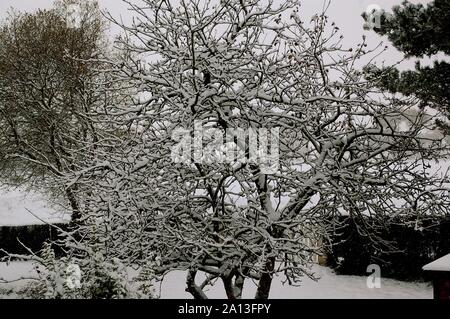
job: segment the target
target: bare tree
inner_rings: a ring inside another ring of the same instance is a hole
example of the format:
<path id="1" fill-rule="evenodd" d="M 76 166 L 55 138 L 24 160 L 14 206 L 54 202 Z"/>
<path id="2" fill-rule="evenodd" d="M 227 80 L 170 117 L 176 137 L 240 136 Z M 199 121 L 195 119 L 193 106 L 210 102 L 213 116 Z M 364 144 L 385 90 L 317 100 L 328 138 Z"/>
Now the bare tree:
<path id="1" fill-rule="evenodd" d="M 290 284 L 296 284 L 302 275 L 311 275 L 308 269 L 313 254 L 322 249 L 306 243 L 325 237 L 334 228 L 333 217 L 349 213 L 362 231 L 378 244 L 382 240 L 364 217 L 369 216 L 381 222 L 390 216 L 416 216 L 418 223 L 424 217 L 446 213 L 448 206 L 446 178 L 428 173 L 427 165 L 442 152 L 441 140 L 425 138 L 424 132 L 431 128 L 432 118 L 424 117 L 421 109 L 414 118 L 408 115 L 416 106 L 416 100 L 384 94 L 358 70 L 375 55 L 375 51 L 367 50 L 365 41 L 351 49 L 343 47 L 339 32 L 324 13 L 305 23 L 299 17 L 297 1 L 286 1 L 278 6 L 269 1 L 223 0 L 147 0 L 128 3 L 136 16 L 132 25 L 123 27 L 125 34 L 118 43 L 124 51 L 120 62 L 114 62 L 117 81 L 122 81 L 136 88 L 134 103 L 110 105 L 104 114 L 118 133 L 107 143 L 99 143 L 95 157 L 82 169 L 66 178 L 86 200 L 86 208 L 79 231 L 84 239 L 73 245 L 82 257 L 101 250 L 106 258 L 115 257 L 161 276 L 176 269 L 187 270 L 186 289 L 196 298 L 207 298 L 203 289 L 221 279 L 229 299 L 241 298 L 246 279 L 257 281 L 256 298 L 268 298 L 273 276 L 282 272 Z M 271 141 L 279 146 L 275 166 L 268 170 L 263 161 L 250 161 L 252 154 L 251 132 L 263 129 L 279 131 L 278 138 Z M 229 162 L 223 160 L 223 153 L 230 150 L 243 156 L 241 161 Z M 193 149 L 180 161 L 173 157 L 174 151 L 190 145 Z M 224 147 L 215 134 L 224 135 L 227 131 L 237 133 Z M 198 122 L 203 130 L 203 141 L 191 135 Z M 195 279 L 199 271 L 207 274 L 206 280 L 200 284 Z"/>

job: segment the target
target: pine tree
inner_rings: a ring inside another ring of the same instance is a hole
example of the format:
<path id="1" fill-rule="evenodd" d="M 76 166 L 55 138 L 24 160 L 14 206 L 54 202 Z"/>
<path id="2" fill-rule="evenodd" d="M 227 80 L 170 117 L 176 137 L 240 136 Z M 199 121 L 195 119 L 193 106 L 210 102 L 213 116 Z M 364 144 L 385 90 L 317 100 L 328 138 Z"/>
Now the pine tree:
<path id="1" fill-rule="evenodd" d="M 394 6 L 392 15 L 382 11 L 380 23 L 372 29 L 380 35 L 386 35 L 393 45 L 407 56 L 421 58 L 425 55 L 429 56 L 439 53 L 450 54 L 450 0 L 436 0 L 431 2 L 426 7 L 422 4 L 413 4 L 407 1 L 403 2 L 401 6 Z M 432 66 L 423 66 L 417 61 L 415 69 L 402 72 L 394 68 L 371 68 L 370 73 L 371 77 L 379 77 L 381 86 L 390 91 L 416 96 L 422 101 L 421 106 L 430 106 L 442 111 L 450 120 L 450 64 L 444 61 L 435 61 Z M 362 15 L 367 20 L 367 14 Z"/>

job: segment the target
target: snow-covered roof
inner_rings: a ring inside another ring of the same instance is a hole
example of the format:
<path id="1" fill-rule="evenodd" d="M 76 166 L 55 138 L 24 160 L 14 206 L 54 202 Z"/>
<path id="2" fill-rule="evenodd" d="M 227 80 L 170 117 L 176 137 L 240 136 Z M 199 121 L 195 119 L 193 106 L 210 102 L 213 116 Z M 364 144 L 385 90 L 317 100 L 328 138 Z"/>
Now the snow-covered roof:
<path id="1" fill-rule="evenodd" d="M 424 266 L 423 265 L 423 270 L 430 271 L 450 271 L 450 254 L 448 254 L 444 256 Z"/>
<path id="2" fill-rule="evenodd" d="M 0 226 L 11 226 L 34 225 L 46 223 L 64 223 L 70 221 L 70 215 L 60 212 L 57 206 L 52 204 L 41 194 L 21 189 L 8 190 L 3 188 L 0 183 Z"/>

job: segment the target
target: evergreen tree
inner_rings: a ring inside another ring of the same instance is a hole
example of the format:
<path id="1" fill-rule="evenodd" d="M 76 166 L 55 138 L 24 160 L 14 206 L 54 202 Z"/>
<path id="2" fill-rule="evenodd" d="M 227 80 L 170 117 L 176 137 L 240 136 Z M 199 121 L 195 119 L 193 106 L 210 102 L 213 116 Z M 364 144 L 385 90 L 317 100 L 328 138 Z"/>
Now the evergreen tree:
<path id="1" fill-rule="evenodd" d="M 405 53 L 406 57 L 414 57 L 421 58 L 426 55 L 430 56 L 439 53 L 450 54 L 450 0 L 435 0 L 426 5 L 420 4 L 413 4 L 407 1 L 403 2 L 401 6 L 394 6 L 392 15 L 382 11 L 378 25 L 374 26 L 373 30 L 381 35 L 386 35 L 395 47 Z M 403 71 L 393 68 L 370 68 L 371 77 L 379 77 L 381 86 L 389 91 L 402 93 L 406 95 L 415 95 L 422 101 L 421 106 L 431 106 L 441 111 L 450 119 L 450 64 L 444 61 L 435 61 L 432 66 L 422 66 L 418 61 L 414 70 Z M 368 19 L 367 14 L 363 14 L 364 19 Z"/>

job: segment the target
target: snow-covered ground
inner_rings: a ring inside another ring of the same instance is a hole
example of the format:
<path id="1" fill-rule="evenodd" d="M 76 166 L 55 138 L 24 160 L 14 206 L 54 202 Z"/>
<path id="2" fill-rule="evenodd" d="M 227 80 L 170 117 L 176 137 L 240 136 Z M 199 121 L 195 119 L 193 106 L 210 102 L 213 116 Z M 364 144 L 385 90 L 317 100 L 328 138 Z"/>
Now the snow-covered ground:
<path id="1" fill-rule="evenodd" d="M 0 226 L 11 226 L 28 225 L 43 224 L 44 222 L 51 223 L 66 221 L 70 220 L 69 216 L 59 213 L 56 208 L 52 207 L 49 203 L 44 200 L 42 195 L 30 192 L 26 192 L 20 189 L 14 190 L 7 190 L 0 188 Z"/>
<path id="2" fill-rule="evenodd" d="M 27 281 L 23 280 L 15 281 L 21 277 L 25 277 L 27 276 L 34 277 L 33 268 L 32 264 L 29 262 L 11 262 L 9 265 L 5 263 L 0 263 L 0 299 L 11 298 L 19 298 L 16 292 L 20 289 L 26 287 Z M 14 282 L 6 284 L 2 283 L 2 279 L 9 280 Z"/>
<path id="3" fill-rule="evenodd" d="M 317 265 L 312 268 L 316 276 L 321 278 L 317 281 L 305 277 L 302 283 L 297 287 L 282 284 L 282 277 L 276 277 L 273 283 L 270 298 L 275 299 L 281 298 L 286 299 L 391 299 L 396 298 L 427 299 L 432 298 L 433 294 L 431 285 L 427 283 L 415 283 L 405 282 L 389 279 L 381 279 L 381 288 L 375 288 L 371 289 L 367 287 L 367 277 L 355 276 L 340 276 L 335 274 L 331 269 Z M 169 298 L 182 299 L 191 298 L 189 294 L 184 291 L 184 286 L 185 276 L 183 272 L 172 272 L 166 277 L 161 286 L 161 298 Z M 216 286 L 212 287 L 206 294 L 211 298 L 225 298 L 225 295 L 222 284 L 218 281 Z M 247 281 L 243 293 L 243 298 L 253 298 L 256 291 L 256 287 L 252 281 Z"/>
<path id="4" fill-rule="evenodd" d="M 320 279 L 316 282 L 306 277 L 299 287 L 294 287 L 282 284 L 281 278 L 275 278 L 272 288 L 270 298 L 303 299 L 313 298 L 326 299 L 358 299 L 362 298 L 367 299 L 384 299 L 397 298 L 428 299 L 432 298 L 432 287 L 427 283 L 415 283 L 405 282 L 389 279 L 381 279 L 381 288 L 367 288 L 367 278 L 362 276 L 339 276 L 335 274 L 328 268 L 315 265 L 313 270 Z M 165 277 L 162 283 L 156 289 L 162 299 L 190 299 L 192 296 L 184 291 L 185 274 L 181 271 L 174 271 Z M 0 263 L 0 276 L 8 280 L 14 280 L 20 277 L 33 277 L 33 268 L 31 262 L 13 262 L 8 265 L 5 263 Z M 16 298 L 17 294 L 13 292 L 26 284 L 23 280 L 9 284 L 0 284 L 0 298 Z M 225 298 L 222 283 L 218 280 L 216 285 L 208 290 L 207 295 L 211 298 Z M 244 290 L 243 298 L 252 298 L 256 290 L 256 286 L 251 281 L 247 281 Z"/>

